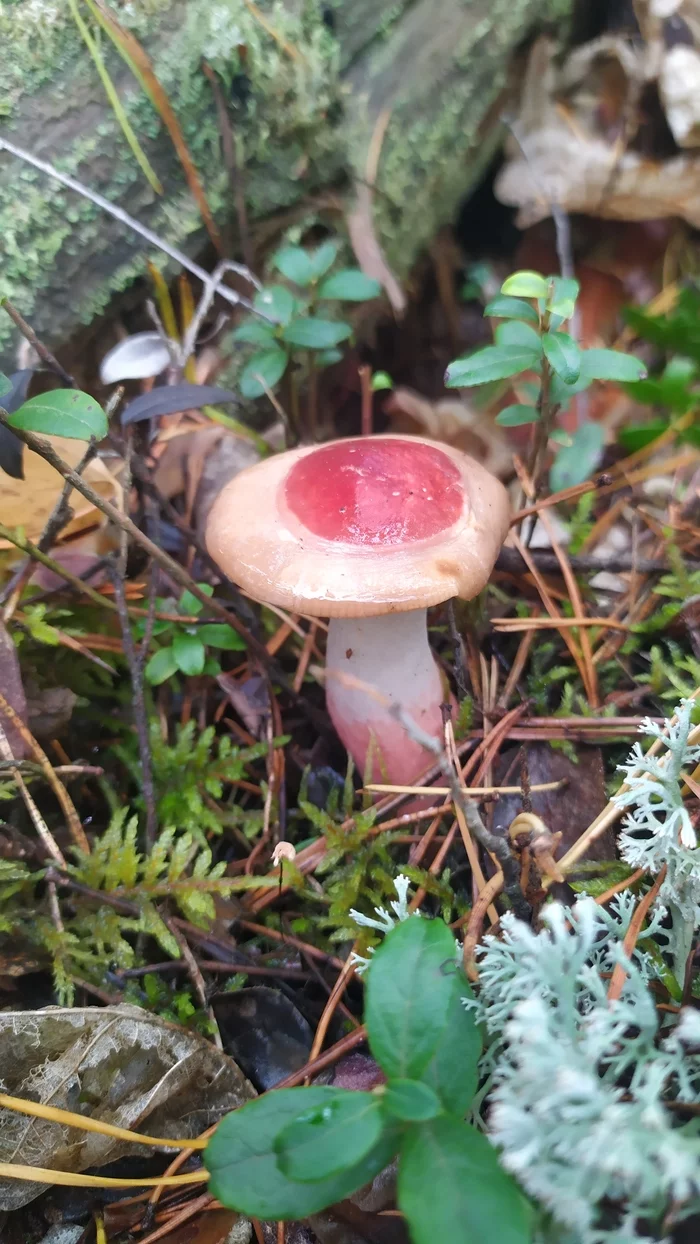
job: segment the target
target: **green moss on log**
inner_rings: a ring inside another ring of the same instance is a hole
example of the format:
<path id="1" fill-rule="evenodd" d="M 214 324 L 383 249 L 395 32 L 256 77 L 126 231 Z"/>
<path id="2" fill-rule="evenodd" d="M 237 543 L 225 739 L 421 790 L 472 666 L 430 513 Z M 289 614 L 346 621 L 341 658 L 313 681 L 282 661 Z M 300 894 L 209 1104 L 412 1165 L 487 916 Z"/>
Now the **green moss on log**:
<path id="1" fill-rule="evenodd" d="M 200 66 L 204 57 L 219 73 L 244 161 L 248 210 L 253 224 L 290 207 L 308 209 L 318 192 L 364 174 L 368 146 L 379 114 L 387 108 L 391 116 L 381 152 L 374 225 L 394 267 L 402 275 L 439 226 L 451 217 L 493 147 L 497 128 L 489 114 L 501 93 L 512 51 L 534 23 L 559 18 L 571 8 L 571 0 L 315 0 L 256 0 L 272 35 L 240 0 L 111 0 L 114 11 L 142 40 L 176 111 L 215 215 L 221 220 L 233 216 L 211 86 Z M 9 82 L 0 106 L 0 133 L 85 182 L 185 251 L 196 253 L 204 238 L 201 221 L 168 137 L 150 103 L 104 35 L 102 49 L 126 112 L 164 187 L 164 197 L 155 195 L 138 169 L 63 0 L 18 0 L 0 12 L 0 35 Z M 0 295 L 7 294 L 54 345 L 105 309 L 112 295 L 144 272 L 146 255 L 143 242 L 94 206 L 6 154 L 0 153 Z M 13 326 L 0 320 L 0 364 L 6 361 Z"/>

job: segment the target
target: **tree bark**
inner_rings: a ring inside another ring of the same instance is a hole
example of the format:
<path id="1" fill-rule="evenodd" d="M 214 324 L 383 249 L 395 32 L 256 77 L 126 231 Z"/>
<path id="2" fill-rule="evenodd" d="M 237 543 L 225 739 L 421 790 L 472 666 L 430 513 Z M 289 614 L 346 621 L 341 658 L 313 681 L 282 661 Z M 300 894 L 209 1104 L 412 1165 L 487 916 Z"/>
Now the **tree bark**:
<path id="1" fill-rule="evenodd" d="M 175 110 L 218 222 L 235 222 L 211 82 L 202 70 L 203 57 L 219 75 L 245 184 L 245 197 L 254 239 L 261 243 L 292 221 L 318 212 L 327 220 L 341 214 L 366 176 L 374 137 L 378 163 L 372 210 L 373 229 L 397 275 L 404 275 L 423 246 L 453 214 L 495 148 L 499 137 L 499 110 L 514 50 L 535 26 L 564 20 L 573 0 L 259 0 L 112 0 L 111 10 L 143 43 Z M 168 136 L 147 96 L 103 33 L 99 44 L 126 113 L 165 190 L 161 197 L 151 189 L 127 145 L 90 56 L 62 0 L 16 0 L 0 10 L 3 89 L 0 99 L 0 135 L 69 173 L 114 202 L 191 256 L 201 251 L 205 240 L 201 219 Z M 149 256 L 143 242 L 90 203 L 0 151 L 0 296 L 7 294 L 47 342 L 55 347 L 105 309 L 112 295 L 144 276 L 147 257 L 164 266 L 162 255 Z M 0 321 L 0 364 L 11 365 L 16 333 L 13 324 Z M 90 23 L 90 11 L 81 0 L 82 16 Z"/>

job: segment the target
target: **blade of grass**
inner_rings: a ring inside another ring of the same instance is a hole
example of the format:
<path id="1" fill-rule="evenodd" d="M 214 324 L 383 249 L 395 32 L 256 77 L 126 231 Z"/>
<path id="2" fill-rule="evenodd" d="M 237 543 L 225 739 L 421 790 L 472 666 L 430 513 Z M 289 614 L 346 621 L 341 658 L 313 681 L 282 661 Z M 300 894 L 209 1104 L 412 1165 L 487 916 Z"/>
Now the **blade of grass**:
<path id="1" fill-rule="evenodd" d="M 0 1093 L 0 1108 L 5 1108 L 16 1112 L 43 1119 L 87 1132 L 91 1132 L 138 1144 L 190 1150 L 204 1149 L 207 1143 L 206 1139 L 174 1139 L 148 1136 L 100 1120 L 33 1101 Z"/>
<path id="2" fill-rule="evenodd" d="M 68 0 L 73 18 L 97 70 L 113 111 L 132 152 L 153 190 L 159 194 L 163 194 L 163 188 L 144 151 L 130 123 L 115 87 L 105 65 L 98 43 L 93 37 L 78 8 L 77 0 Z M 90 0 L 86 1 L 91 8 Z"/>
<path id="3" fill-rule="evenodd" d="M 145 92 L 167 129 L 183 169 L 188 185 L 197 205 L 210 238 L 218 253 L 222 254 L 221 238 L 209 206 L 204 189 L 185 140 L 178 120 L 168 96 L 156 75 L 151 61 L 145 50 L 133 34 L 122 26 L 103 0 L 86 0 L 88 7 L 107 34 Z"/>
<path id="4" fill-rule="evenodd" d="M 173 341 L 180 341 L 175 311 L 167 282 L 159 268 L 149 259 L 147 264 L 150 277 L 153 282 L 158 310 L 165 331 Z"/>
<path id="5" fill-rule="evenodd" d="M 178 276 L 178 288 L 180 312 L 181 334 L 181 339 L 186 341 L 189 328 L 193 320 L 195 312 L 195 305 L 191 287 L 187 274 L 183 273 Z M 194 357 L 192 353 L 185 362 L 184 371 L 185 379 L 191 383 L 197 383 L 196 369 Z"/>
<path id="6" fill-rule="evenodd" d="M 72 1187 L 105 1188 L 178 1187 L 183 1185 L 207 1182 L 209 1174 L 204 1170 L 181 1175 L 150 1178 L 112 1178 L 81 1174 L 11 1163 L 0 1162 L 0 1177 L 25 1181 Z"/>

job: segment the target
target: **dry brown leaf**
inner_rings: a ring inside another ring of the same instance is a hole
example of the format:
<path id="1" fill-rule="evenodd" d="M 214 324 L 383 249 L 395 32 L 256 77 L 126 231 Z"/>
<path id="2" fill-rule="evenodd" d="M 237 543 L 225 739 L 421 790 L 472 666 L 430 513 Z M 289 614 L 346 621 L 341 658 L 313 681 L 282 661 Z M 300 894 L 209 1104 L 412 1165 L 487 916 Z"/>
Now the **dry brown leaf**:
<path id="1" fill-rule="evenodd" d="M 24 480 L 18 480 L 3 474 L 0 481 L 0 522 L 9 527 L 22 526 L 28 539 L 38 539 L 60 495 L 64 482 L 61 476 L 41 457 L 25 448 L 24 457 Z M 84 472 L 84 478 L 100 496 L 116 504 L 120 503 L 121 487 L 102 459 L 96 458 L 89 463 Z M 74 490 L 69 498 L 75 516 L 61 534 L 63 539 L 87 528 L 104 523 L 103 515 Z M 75 467 L 85 453 L 84 442 L 56 437 L 46 437 L 49 442 L 70 466 Z M 8 542 L 0 540 L 0 548 L 14 548 Z"/>
<path id="2" fill-rule="evenodd" d="M 426 436 L 455 446 L 474 457 L 496 475 L 505 476 L 512 474 L 512 453 L 503 430 L 485 413 L 474 408 L 465 400 L 453 397 L 429 400 L 407 387 L 396 387 L 387 400 L 383 408 L 391 420 L 391 432 Z"/>
<path id="3" fill-rule="evenodd" d="M 661 162 L 647 159 L 619 142 L 609 141 L 594 128 L 595 108 L 591 109 L 585 74 L 599 55 L 616 56 L 631 85 L 644 82 L 649 68 L 641 61 L 634 61 L 622 40 L 609 39 L 579 50 L 559 71 L 554 64 L 554 47 L 550 40 L 540 39 L 533 49 L 524 84 L 519 116 L 515 128 L 518 138 L 507 143 L 508 160 L 495 182 L 495 192 L 500 201 L 520 208 L 516 222 L 524 228 L 550 215 L 553 203 L 566 211 L 622 220 L 644 220 L 677 216 L 700 228 L 700 156 L 685 153 Z M 558 101 L 560 93 L 567 89 L 566 108 Z"/>
<path id="4" fill-rule="evenodd" d="M 209 510 L 215 498 L 224 486 L 244 468 L 256 464 L 260 459 L 260 454 L 252 442 L 218 425 L 207 424 L 196 428 L 186 425 L 180 433 L 179 428 L 160 446 L 161 450 L 154 476 L 154 484 L 167 499 L 183 493 L 188 497 L 188 513 L 192 513 L 193 523 L 199 533 L 203 533 Z"/>
<path id="5" fill-rule="evenodd" d="M 0 1012 L 0 1064 L 4 1091 L 132 1130 L 147 1130 L 151 1136 L 194 1138 L 224 1115 L 256 1094 L 234 1061 L 197 1034 L 177 1027 L 135 1006 L 102 1008 L 48 1008 L 37 1011 Z M 148 1155 L 150 1149 L 2 1109 L 0 1113 L 0 1160 L 73 1172 L 99 1167 L 128 1154 Z M 15 1210 L 44 1192 L 45 1185 L 0 1179 L 0 1209 Z"/>
<path id="6" fill-rule="evenodd" d="M 355 204 L 347 216 L 347 227 L 354 253 L 360 267 L 366 275 L 379 281 L 385 291 L 395 313 L 400 316 L 404 313 L 407 304 L 405 292 L 389 267 L 374 229 L 372 205 L 373 196 L 371 187 L 366 184 L 358 184 Z"/>

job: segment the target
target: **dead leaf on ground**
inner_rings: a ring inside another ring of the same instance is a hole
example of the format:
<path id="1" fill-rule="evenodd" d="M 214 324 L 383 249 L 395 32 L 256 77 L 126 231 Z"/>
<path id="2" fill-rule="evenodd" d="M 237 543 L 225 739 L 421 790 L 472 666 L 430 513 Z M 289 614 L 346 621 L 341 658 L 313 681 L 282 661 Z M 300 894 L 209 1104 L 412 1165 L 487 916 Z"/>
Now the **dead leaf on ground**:
<path id="1" fill-rule="evenodd" d="M 636 53 L 625 40 L 608 37 L 576 50 L 560 69 L 554 63 L 555 44 L 545 38 L 538 40 L 532 51 L 524 83 L 519 115 L 514 129 L 519 139 L 510 138 L 506 145 L 508 160 L 494 183 L 498 200 L 519 208 L 517 223 L 523 228 L 551 215 L 553 203 L 567 211 L 614 219 L 639 220 L 678 216 L 700 228 L 700 155 L 688 152 L 663 160 L 650 159 L 631 148 L 624 133 L 624 112 L 627 100 L 653 77 L 646 50 Z M 626 83 L 621 91 L 620 113 L 605 126 L 595 89 L 591 98 L 591 77 L 601 60 L 615 61 Z"/>
<path id="2" fill-rule="evenodd" d="M 567 785 L 556 790 L 537 792 L 532 795 L 532 811 L 544 821 L 552 834 L 562 833 L 558 856 L 562 855 L 576 842 L 583 832 L 607 804 L 603 759 L 600 748 L 575 744 L 577 764 L 561 751 L 555 750 L 545 743 L 532 743 L 527 746 L 528 775 L 531 785 L 567 780 Z M 506 832 L 511 822 L 522 809 L 521 796 L 500 796 L 495 806 L 493 827 L 495 832 Z M 516 749 L 509 749 L 499 757 L 494 772 L 495 783 L 502 782 L 508 772 L 510 784 L 518 783 L 520 775 Z M 607 860 L 616 858 L 615 832 L 610 830 L 592 843 L 585 857 L 589 860 Z M 517 768 L 511 770 L 515 759 Z"/>
<path id="3" fill-rule="evenodd" d="M 406 296 L 402 287 L 388 265 L 375 231 L 373 220 L 373 192 L 368 184 L 358 184 L 355 203 L 347 218 L 348 232 L 355 256 L 362 270 L 366 275 L 379 281 L 385 291 L 395 313 L 399 316 L 403 315 L 407 305 Z"/>
<path id="4" fill-rule="evenodd" d="M 25 449 L 24 458 L 24 480 L 3 476 L 0 486 L 0 522 L 11 528 L 21 526 L 30 540 L 38 539 L 61 493 L 64 481 L 54 468 L 37 454 Z M 99 495 L 115 504 L 120 505 L 121 490 L 118 480 L 102 459 L 96 458 L 90 462 L 83 473 L 85 481 L 91 485 Z M 79 494 L 74 491 L 70 495 L 69 502 L 74 513 L 71 521 L 62 532 L 62 538 L 67 538 L 89 527 L 105 524 L 104 516 Z M 85 445 L 81 441 L 56 437 L 46 437 L 49 442 L 70 466 L 75 467 L 85 453 Z M 15 547 L 0 539 L 0 548 L 9 549 Z"/>
<path id="5" fill-rule="evenodd" d="M 406 387 L 396 387 L 385 402 L 384 409 L 391 419 L 391 432 L 425 436 L 441 441 L 460 449 L 474 457 L 495 475 L 504 476 L 512 475 L 512 454 L 503 431 L 486 412 L 475 409 L 465 400 L 454 397 L 442 398 L 432 401 Z"/>
<path id="6" fill-rule="evenodd" d="M 314 1035 L 308 1022 L 286 994 L 266 986 L 254 986 L 232 993 L 222 993 L 214 996 L 212 1003 L 225 1048 L 230 1051 L 261 1091 L 269 1089 L 292 1073 L 298 1071 L 307 1062 Z"/>
<path id="7" fill-rule="evenodd" d="M 254 1091 L 234 1061 L 196 1034 L 172 1025 L 137 1007 L 123 1006 L 100 1008 L 49 1008 L 37 1011 L 0 1012 L 0 1061 L 4 1091 L 10 1095 L 29 1098 L 132 1130 L 145 1130 L 155 1136 L 195 1137 L 225 1114 L 254 1096 Z M 0 1160 L 74 1172 L 99 1167 L 130 1154 L 148 1155 L 148 1148 L 0 1109 Z M 45 1185 L 1 1179 L 0 1184 L 0 1209 L 15 1210 L 45 1192 Z"/>
<path id="8" fill-rule="evenodd" d="M 260 454 L 252 442 L 218 425 L 207 424 L 193 428 L 188 425 L 168 437 L 159 449 L 158 463 L 153 477 L 154 483 L 163 495 L 169 499 L 183 493 L 188 497 L 188 510 L 192 513 L 197 531 L 202 535 L 211 505 L 222 488 L 244 468 L 256 464 L 260 459 Z"/>

